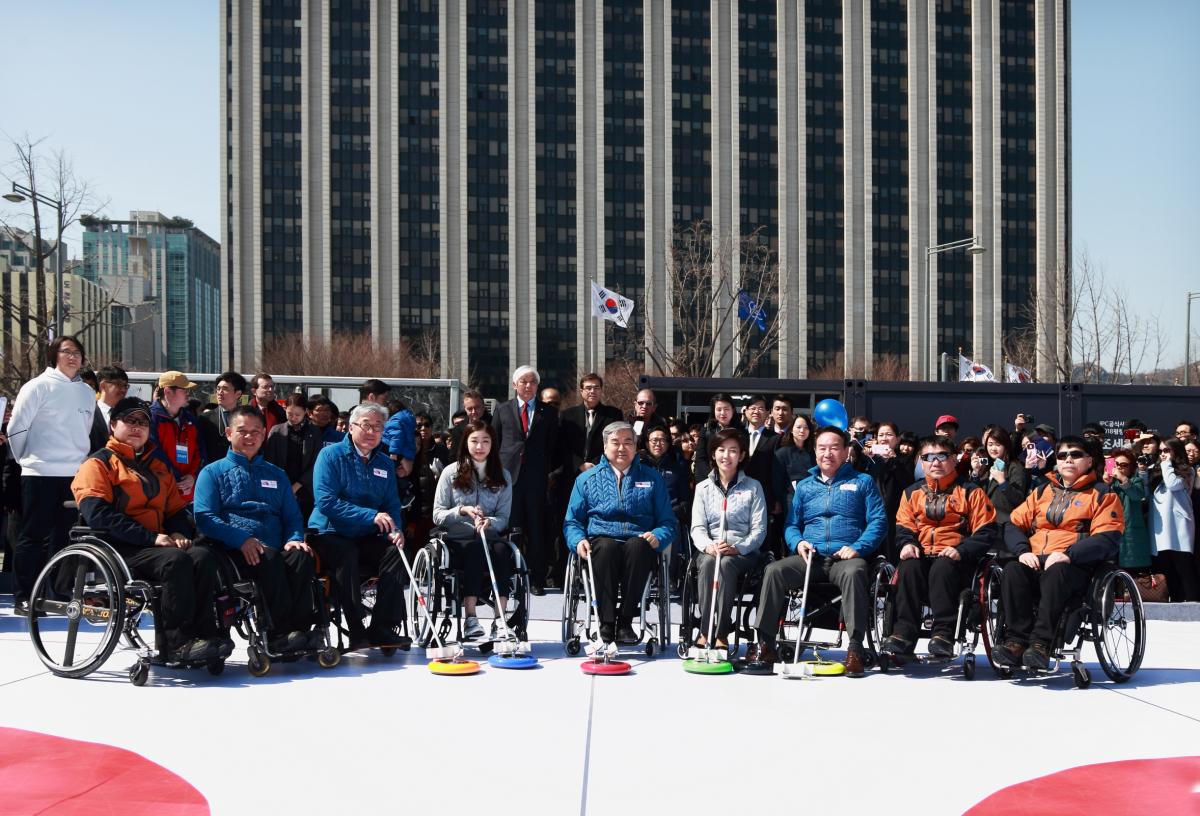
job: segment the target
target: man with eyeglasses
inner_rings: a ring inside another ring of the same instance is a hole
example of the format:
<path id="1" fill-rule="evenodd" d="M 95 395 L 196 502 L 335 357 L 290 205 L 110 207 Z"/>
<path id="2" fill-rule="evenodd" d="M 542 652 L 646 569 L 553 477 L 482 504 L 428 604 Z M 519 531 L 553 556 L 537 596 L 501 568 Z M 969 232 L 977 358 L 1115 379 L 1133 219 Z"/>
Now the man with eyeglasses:
<path id="1" fill-rule="evenodd" d="M 111 409 L 127 394 L 129 387 L 128 376 L 122 368 L 115 366 L 104 366 L 96 372 L 98 387 L 96 410 L 93 415 L 93 422 L 90 438 L 90 451 L 94 452 L 106 446 L 110 430 L 109 424 Z"/>
<path id="2" fill-rule="evenodd" d="M 636 394 L 634 410 L 627 420 L 632 427 L 636 438 L 638 451 L 645 450 L 647 438 L 651 430 L 658 427 L 666 427 L 666 421 L 657 414 L 657 401 L 654 392 L 650 389 L 642 389 Z"/>
<path id="3" fill-rule="evenodd" d="M 373 647 L 398 647 L 406 645 L 396 629 L 405 618 L 403 563 L 396 548 L 404 546 L 403 511 L 398 495 L 396 469 L 381 441 L 388 412 L 380 404 L 363 402 L 350 413 L 347 436 L 339 443 L 324 447 L 318 455 L 313 474 L 315 505 L 308 524 L 318 534 L 313 544 L 325 569 L 331 571 L 350 635 L 350 650 Z M 378 576 L 377 595 L 369 626 L 364 625 L 365 612 L 362 602 L 360 568 L 364 567 Z"/>
<path id="4" fill-rule="evenodd" d="M 953 442 L 943 436 L 931 436 L 920 441 L 918 449 L 925 473 L 924 480 L 908 487 L 904 492 L 896 517 L 896 543 L 899 553 L 894 626 L 891 633 L 882 646 L 883 651 L 902 659 L 912 655 L 922 625 L 923 607 L 927 601 L 934 618 L 928 649 L 932 657 L 948 658 L 954 655 L 959 596 L 976 563 L 993 545 L 998 534 L 995 509 L 982 488 L 962 478 L 955 467 Z"/>
<path id="5" fill-rule="evenodd" d="M 155 444 L 154 455 L 166 465 L 175 478 L 181 494 L 188 503 L 192 500 L 196 476 L 207 462 L 207 452 L 197 419 L 187 407 L 190 389 L 196 387 L 181 371 L 166 371 L 160 377 L 158 383 L 159 397 L 151 406 L 151 439 Z"/>
<path id="6" fill-rule="evenodd" d="M 277 400 L 277 391 L 276 386 L 271 375 L 264 373 L 256 373 L 251 380 L 252 396 L 249 402 L 251 406 L 256 407 L 262 412 L 266 420 L 267 433 L 277 424 L 286 422 L 286 415 L 284 409 Z"/>
<path id="7" fill-rule="evenodd" d="M 194 528 L 185 503 L 165 463 L 153 456 L 154 443 L 150 440 L 150 404 L 134 397 L 125 397 L 111 410 L 111 436 L 105 448 L 87 458 L 70 486 L 86 524 L 119 553 L 135 577 L 163 584 L 156 628 L 166 640 L 158 645 L 168 662 L 190 662 L 226 657 L 232 652 L 233 642 L 219 630 L 212 601 L 217 584 L 217 560 L 208 548 L 193 546 Z"/>
<path id="8" fill-rule="evenodd" d="M 75 336 L 61 335 L 48 348 L 46 370 L 23 385 L 18 392 L 7 428 L 8 441 L 13 459 L 21 466 L 22 526 L 14 547 L 14 570 L 16 578 L 15 607 L 18 614 L 28 614 L 28 599 L 37 576 L 50 556 L 66 545 L 70 528 L 77 518 L 77 512 L 63 508 L 63 504 L 72 500 L 70 485 L 75 473 L 90 451 L 90 436 L 96 404 L 93 390 L 78 377 L 84 361 L 84 346 Z"/>
<path id="9" fill-rule="evenodd" d="M 236 371 L 226 371 L 218 376 L 214 388 L 214 395 L 218 406 L 202 412 L 199 418 L 207 452 L 211 461 L 220 461 L 228 451 L 229 443 L 226 433 L 231 413 L 239 404 L 247 386 L 245 378 Z"/>

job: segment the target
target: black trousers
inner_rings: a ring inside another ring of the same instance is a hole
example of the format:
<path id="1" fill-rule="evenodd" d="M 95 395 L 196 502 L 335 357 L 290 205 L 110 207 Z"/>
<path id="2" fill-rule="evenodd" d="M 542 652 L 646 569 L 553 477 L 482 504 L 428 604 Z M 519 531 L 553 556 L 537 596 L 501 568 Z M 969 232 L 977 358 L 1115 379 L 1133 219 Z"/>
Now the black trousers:
<path id="1" fill-rule="evenodd" d="M 900 560 L 896 585 L 896 617 L 893 628 L 893 634 L 911 643 L 919 637 L 922 620 L 922 607 L 927 599 L 933 615 L 933 633 L 952 638 L 957 622 L 959 597 L 964 581 L 975 562 L 962 559 L 955 561 L 948 557 L 924 557 Z"/>
<path id="2" fill-rule="evenodd" d="M 826 581 L 834 583 L 840 589 L 842 617 L 852 642 L 860 644 L 869 620 L 868 564 L 860 557 L 844 560 L 821 556 L 814 553 L 811 561 L 813 570 L 809 586 Z M 784 615 L 788 592 L 804 587 L 806 566 L 802 556 L 794 555 L 772 563 L 765 572 L 759 601 L 758 618 L 759 636 L 763 641 L 774 642 Z"/>
<path id="3" fill-rule="evenodd" d="M 485 555 L 478 536 L 468 541 L 445 539 L 449 546 L 451 565 L 463 571 L 462 595 L 486 599 L 491 593 L 491 585 Z M 505 540 L 489 537 L 488 541 L 498 589 L 502 597 L 507 597 L 511 589 L 511 579 L 515 569 L 511 548 Z"/>
<path id="4" fill-rule="evenodd" d="M 328 532 L 316 537 L 312 545 L 320 557 L 324 569 L 332 575 L 351 637 L 365 636 L 363 621 L 365 614 L 361 596 L 362 574 L 378 576 L 376 602 L 372 614 L 371 627 L 376 628 L 394 627 L 405 619 L 403 589 L 407 581 L 402 560 L 396 547 L 382 534 L 372 534 L 357 538 L 351 538 Z"/>
<path id="5" fill-rule="evenodd" d="M 618 617 L 622 620 L 630 620 L 640 613 L 642 592 L 658 557 L 657 553 L 647 541 L 638 535 L 622 541 L 607 537 L 589 538 L 597 599 L 601 623 L 614 623 Z M 618 611 L 617 602 L 618 591 L 622 595 Z M 586 569 L 586 565 L 581 562 L 580 569 Z"/>
<path id="6" fill-rule="evenodd" d="M 161 619 L 157 627 L 164 634 L 167 649 L 172 649 L 195 637 L 214 638 L 220 634 L 214 607 L 214 595 L 218 581 L 218 562 L 213 552 L 206 546 L 193 546 L 185 550 L 174 547 L 140 547 L 125 545 L 114 545 L 136 578 L 163 584 L 159 600 L 159 615 Z"/>
<path id="7" fill-rule="evenodd" d="M 314 561 L 304 550 L 294 549 L 286 551 L 265 547 L 256 566 L 249 565 L 240 550 L 228 550 L 229 554 L 243 573 L 253 578 L 263 595 L 270 618 L 269 630 L 273 635 L 309 629 L 315 622 L 313 595 Z"/>
<path id="8" fill-rule="evenodd" d="M 1047 569 L 1034 570 L 1017 561 L 1011 561 L 1004 568 L 1001 588 L 1006 637 L 1022 643 L 1038 642 L 1051 646 L 1060 619 L 1071 597 L 1086 590 L 1091 576 L 1091 571 L 1068 563 L 1058 563 Z"/>
<path id="9" fill-rule="evenodd" d="M 513 490 L 511 507 L 510 528 L 520 527 L 523 532 L 525 544 L 525 555 L 531 584 L 544 587 L 551 563 L 551 555 L 543 532 L 543 518 L 547 497 L 547 488 L 544 478 L 539 482 L 523 477 L 518 478 Z"/>
<path id="10" fill-rule="evenodd" d="M 1200 601 L 1200 561 L 1194 553 L 1164 550 L 1159 552 L 1157 558 L 1162 565 L 1168 583 L 1169 597 L 1172 602 L 1191 602 Z"/>
<path id="11" fill-rule="evenodd" d="M 22 524 L 14 549 L 14 565 L 17 599 L 30 597 L 37 576 L 51 556 L 67 545 L 70 529 L 78 519 L 78 511 L 64 508 L 64 502 L 74 499 L 70 487 L 73 477 L 21 476 L 22 504 Z"/>

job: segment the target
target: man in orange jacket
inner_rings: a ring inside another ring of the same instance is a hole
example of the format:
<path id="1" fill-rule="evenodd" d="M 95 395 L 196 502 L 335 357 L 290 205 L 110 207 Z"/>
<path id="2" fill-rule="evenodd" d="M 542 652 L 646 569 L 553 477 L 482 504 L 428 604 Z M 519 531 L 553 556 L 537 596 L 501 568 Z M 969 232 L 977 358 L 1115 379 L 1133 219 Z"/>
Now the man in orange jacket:
<path id="1" fill-rule="evenodd" d="M 896 516 L 896 543 L 900 557 L 896 586 L 896 616 L 892 632 L 881 648 L 894 656 L 906 656 L 912 652 L 921 629 L 922 605 L 927 598 L 933 614 L 933 627 L 928 653 L 935 657 L 953 657 L 958 595 L 973 566 L 992 546 L 998 533 L 995 510 L 984 490 L 960 477 L 955 468 L 953 443 L 945 436 L 926 437 L 919 443 L 918 450 L 925 474 L 924 480 L 906 489 Z"/>
<path id="2" fill-rule="evenodd" d="M 993 661 L 1002 666 L 1022 666 L 1035 670 L 1047 670 L 1057 624 L 1071 596 L 1086 590 L 1094 565 L 1117 557 L 1124 529 L 1122 500 L 1097 478 L 1097 467 L 1105 461 L 1098 445 L 1075 436 L 1065 436 L 1056 444 L 1056 474 L 1050 475 L 1049 482 L 1029 495 L 1024 503 L 1014 510 L 1005 531 L 1005 545 L 1018 559 L 1005 566 L 1001 588 L 1005 627 L 1004 640 L 992 650 Z"/>

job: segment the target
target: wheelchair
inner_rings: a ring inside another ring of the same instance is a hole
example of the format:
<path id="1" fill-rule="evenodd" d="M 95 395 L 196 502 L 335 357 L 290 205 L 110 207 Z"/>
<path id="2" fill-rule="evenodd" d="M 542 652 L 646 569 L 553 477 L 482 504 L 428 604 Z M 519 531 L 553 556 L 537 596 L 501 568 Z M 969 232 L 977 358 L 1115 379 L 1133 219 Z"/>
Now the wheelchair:
<path id="1" fill-rule="evenodd" d="M 1133 677 L 1141 666 L 1146 646 L 1146 620 L 1142 600 L 1134 578 L 1114 562 L 1103 562 L 1096 569 L 1084 591 L 1072 597 L 1058 622 L 1050 653 L 1050 665 L 1045 675 L 1055 674 L 1065 661 L 1070 660 L 1074 685 L 1083 690 L 1091 685 L 1091 674 L 1082 661 L 1083 644 L 1091 642 L 1102 670 L 1115 683 L 1124 683 Z M 982 634 L 989 663 L 997 676 L 1006 679 L 1014 678 L 1016 668 L 997 665 L 991 655 L 992 648 L 1004 640 L 1004 612 L 1001 600 L 1002 566 L 993 561 L 979 590 L 985 619 Z"/>
<path id="2" fill-rule="evenodd" d="M 636 623 L 638 638 L 635 644 L 617 644 L 642 652 L 648 657 L 653 657 L 664 649 L 670 641 L 670 549 L 665 553 L 657 553 L 657 567 L 652 569 L 641 594 L 639 613 Z M 563 594 L 563 607 L 561 621 L 561 638 L 567 656 L 578 656 L 582 642 L 597 639 L 599 635 L 599 621 L 594 619 L 591 601 L 591 592 L 586 579 L 585 568 L 578 555 L 571 552 L 566 566 Z"/>
<path id="3" fill-rule="evenodd" d="M 812 597 L 806 599 L 802 588 L 790 591 L 784 617 L 780 627 L 778 642 L 780 661 L 785 663 L 795 661 L 798 634 L 800 654 L 810 649 L 817 655 L 823 650 L 841 650 L 847 645 L 844 620 L 841 615 L 841 593 L 836 584 L 830 581 L 821 581 L 810 584 L 809 591 Z M 881 610 L 886 598 L 893 568 L 884 556 L 878 554 L 871 563 L 868 588 L 871 605 L 868 610 L 871 622 L 866 631 L 864 663 L 868 669 L 877 663 L 884 636 L 879 625 Z M 836 632 L 836 640 L 814 638 L 814 630 Z M 805 610 L 802 630 L 797 632 L 801 609 Z"/>
<path id="4" fill-rule="evenodd" d="M 433 528 L 429 542 L 415 555 L 412 565 L 416 585 L 410 582 L 405 593 L 405 603 L 413 639 L 421 648 L 433 644 L 435 628 L 442 642 L 463 642 L 464 611 L 462 601 L 463 571 L 451 562 L 451 550 L 440 530 Z M 511 592 L 506 607 L 501 609 L 488 584 L 485 596 L 478 597 L 478 603 L 492 607 L 496 617 L 503 613 L 508 627 L 520 641 L 528 641 L 530 590 L 529 572 L 521 549 L 524 539 L 521 528 L 512 528 L 502 538 L 511 550 L 515 569 L 511 583 Z M 484 640 L 474 642 L 481 653 L 486 655 L 492 651 L 499 633 L 494 618 L 490 633 Z M 428 600 L 428 617 L 419 615 L 418 588 Z"/>
<path id="5" fill-rule="evenodd" d="M 759 551 L 760 560 L 757 565 L 738 579 L 732 627 L 729 632 L 727 652 L 729 661 L 735 661 L 743 641 L 752 642 L 756 639 L 757 623 L 757 600 L 764 572 L 773 559 L 770 553 Z M 677 652 L 680 658 L 686 658 L 699 635 L 704 634 L 707 640 L 708 621 L 701 617 L 698 558 L 694 557 L 695 551 L 691 548 L 682 582 L 680 595 L 681 619 L 678 629 Z M 717 609 L 718 614 L 726 615 L 729 610 Z"/>
<path id="6" fill-rule="evenodd" d="M 976 677 L 976 650 L 983 635 L 984 614 L 983 609 L 984 603 L 982 589 L 995 566 L 991 561 L 995 554 L 989 553 L 977 562 L 968 583 L 960 592 L 954 634 L 955 652 L 953 656 L 913 655 L 899 659 L 880 650 L 877 660 L 880 671 L 886 673 L 892 668 L 912 662 L 926 665 L 941 666 L 962 658 L 961 670 L 965 679 L 972 680 Z M 875 616 L 874 631 L 879 645 L 891 634 L 895 620 L 895 589 L 899 569 L 888 561 L 876 567 L 887 576 L 881 587 L 881 594 L 873 595 Z M 917 640 L 926 639 L 932 636 L 932 613 L 927 604 L 924 609 Z"/>

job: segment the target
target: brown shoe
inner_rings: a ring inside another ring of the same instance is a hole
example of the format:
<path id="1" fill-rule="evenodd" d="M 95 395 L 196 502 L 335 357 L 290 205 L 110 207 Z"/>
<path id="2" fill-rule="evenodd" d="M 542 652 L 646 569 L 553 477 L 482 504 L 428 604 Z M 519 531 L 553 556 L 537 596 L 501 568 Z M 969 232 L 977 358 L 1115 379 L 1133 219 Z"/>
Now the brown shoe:
<path id="1" fill-rule="evenodd" d="M 857 648 L 850 648 L 847 653 L 844 663 L 846 670 L 846 676 L 856 678 L 865 676 L 865 657 L 861 649 Z"/>
<path id="2" fill-rule="evenodd" d="M 777 648 L 775 644 L 764 642 L 759 642 L 748 645 L 746 659 L 746 664 L 755 664 L 766 668 L 770 668 L 779 661 L 779 657 Z"/>
<path id="3" fill-rule="evenodd" d="M 1003 667 L 1016 667 L 1022 665 L 1022 658 L 1026 648 L 1025 644 L 1009 638 L 991 650 L 991 658 L 996 665 Z"/>

